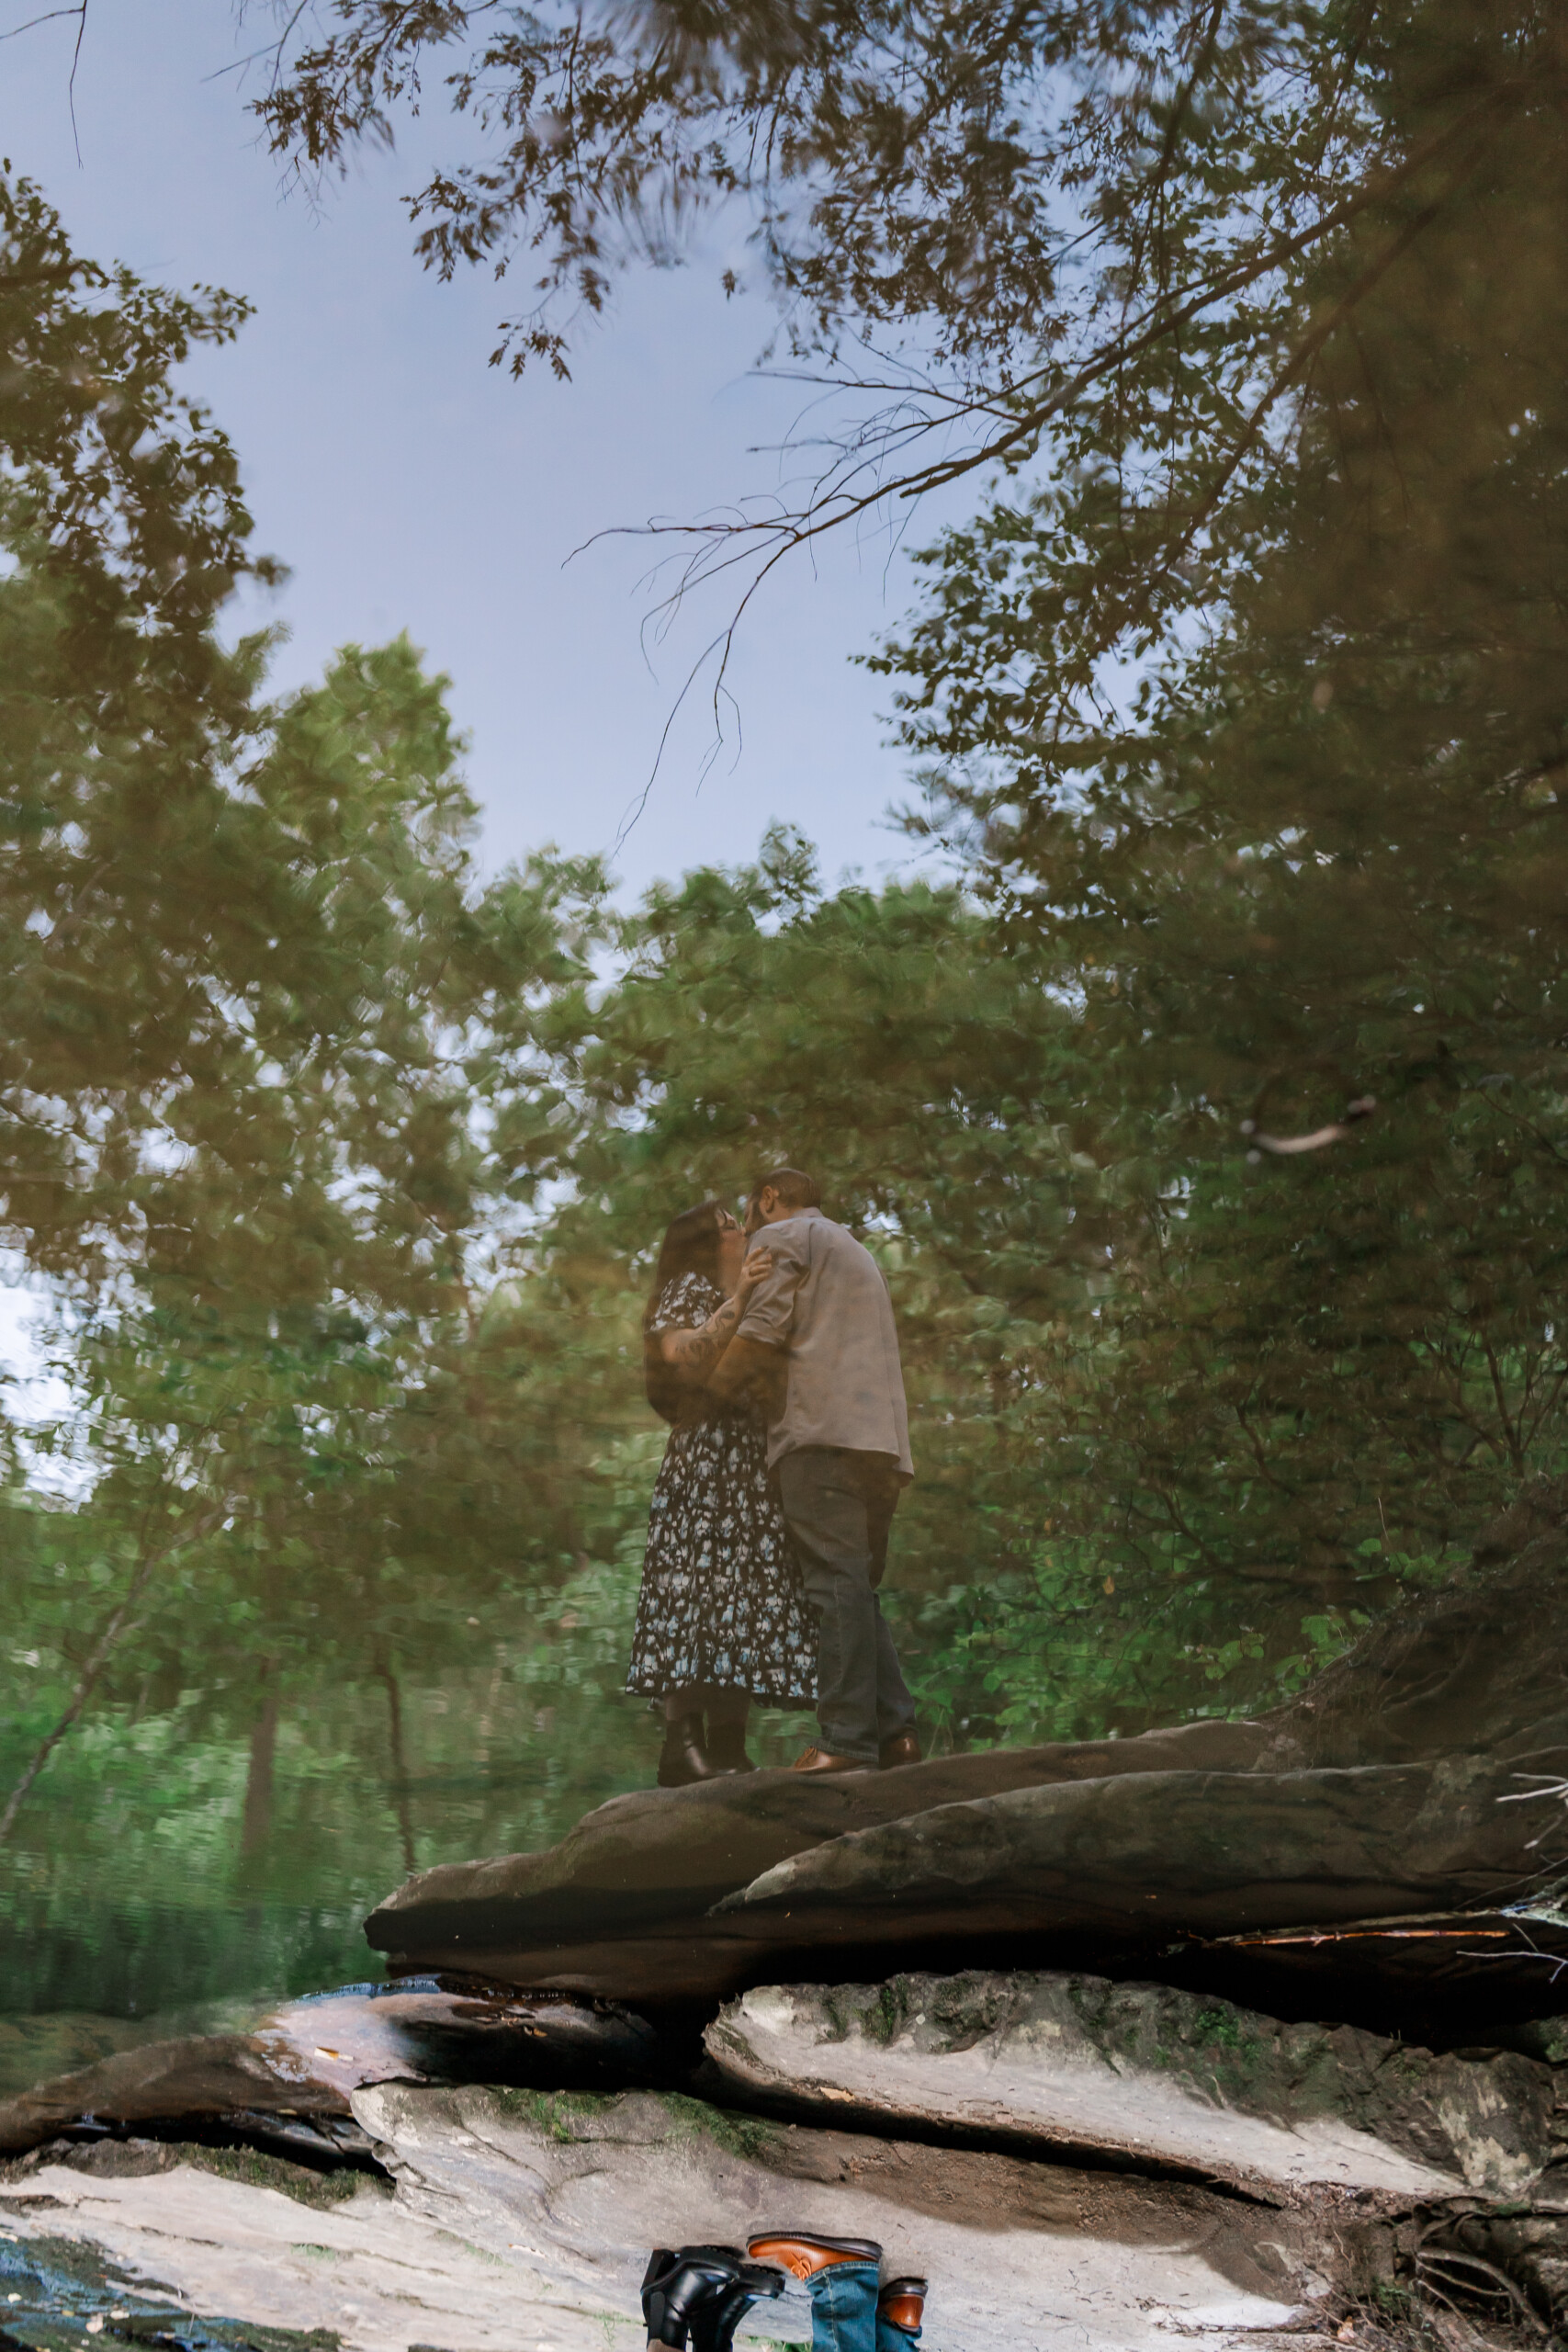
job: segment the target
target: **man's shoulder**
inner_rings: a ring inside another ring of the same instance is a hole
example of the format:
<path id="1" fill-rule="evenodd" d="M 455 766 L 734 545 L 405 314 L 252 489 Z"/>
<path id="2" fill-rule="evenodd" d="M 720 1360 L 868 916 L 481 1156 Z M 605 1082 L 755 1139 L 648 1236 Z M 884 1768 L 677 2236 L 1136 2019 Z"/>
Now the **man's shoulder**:
<path id="1" fill-rule="evenodd" d="M 808 1223 L 813 1238 L 811 1247 L 823 1257 L 836 1259 L 842 1263 L 852 1263 L 871 1269 L 880 1274 L 874 1259 L 865 1246 L 847 1227 L 819 1215 Z"/>
<path id="2" fill-rule="evenodd" d="M 842 1262 L 861 1262 L 879 1272 L 875 1260 L 851 1230 L 818 1210 L 808 1210 L 774 1221 L 757 1234 L 756 1240 L 791 1256 L 797 1255 L 815 1266 L 835 1259 Z"/>
<path id="3" fill-rule="evenodd" d="M 830 1218 L 819 1209 L 809 1208 L 798 1211 L 787 1217 L 776 1220 L 767 1230 L 773 1233 L 797 1236 L 820 1247 L 833 1247 L 844 1241 L 858 1246 L 846 1227 Z"/>
<path id="4" fill-rule="evenodd" d="M 787 1217 L 774 1219 L 756 1230 L 751 1238 L 751 1246 L 804 1253 L 809 1250 L 813 1237 L 829 1222 L 818 1215 L 797 1214 Z"/>

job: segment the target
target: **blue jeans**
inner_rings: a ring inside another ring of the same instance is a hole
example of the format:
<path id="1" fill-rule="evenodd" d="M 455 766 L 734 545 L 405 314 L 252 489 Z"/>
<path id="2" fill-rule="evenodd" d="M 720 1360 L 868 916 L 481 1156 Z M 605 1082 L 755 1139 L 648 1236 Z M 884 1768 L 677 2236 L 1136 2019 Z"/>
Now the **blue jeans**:
<path id="1" fill-rule="evenodd" d="M 881 1614 L 876 1589 L 885 1573 L 890 1526 L 901 1483 L 887 1457 L 851 1449 L 813 1446 L 789 1452 L 778 1463 L 778 1484 L 783 1512 L 800 1559 L 805 1594 L 818 1618 L 818 1717 L 822 1747 L 829 1753 L 874 1766 L 881 1742 L 915 1727 L 915 1707 L 902 1675 L 891 1634 Z"/>
<path id="2" fill-rule="evenodd" d="M 877 2312 L 878 2267 L 868 2261 L 840 2261 L 817 2271 L 806 2281 L 813 2310 L 813 2352 L 913 2352 L 922 2331 L 903 2329 Z"/>

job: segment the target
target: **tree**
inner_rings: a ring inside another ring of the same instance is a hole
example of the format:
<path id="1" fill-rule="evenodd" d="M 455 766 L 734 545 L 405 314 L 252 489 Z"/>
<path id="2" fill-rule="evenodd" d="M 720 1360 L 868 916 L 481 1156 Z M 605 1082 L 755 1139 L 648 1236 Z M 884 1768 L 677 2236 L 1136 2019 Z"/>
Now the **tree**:
<path id="1" fill-rule="evenodd" d="M 250 528 L 231 451 L 206 415 L 175 392 L 172 373 L 196 340 L 227 340 L 244 318 L 244 305 L 223 294 L 174 299 L 77 257 L 37 189 L 0 180 L 0 540 L 9 560 L 0 585 L 0 741 L 6 844 L 0 886 L 8 1016 L 0 1068 L 0 1165 L 11 1237 L 53 1272 L 96 1265 L 128 1207 L 124 1182 L 160 1090 L 190 1084 L 208 1002 L 189 971 L 193 930 L 220 899 L 233 839 L 215 839 L 226 773 L 253 740 L 258 645 L 223 650 L 214 618 L 239 578 L 276 576 L 246 550 Z"/>
<path id="2" fill-rule="evenodd" d="M 219 620 L 237 577 L 256 575 L 233 451 L 173 384 L 192 337 L 232 333 L 243 307 L 219 294 L 188 304 L 77 258 L 36 189 L 0 187 L 0 290 L 9 372 L 0 383 L 0 777 L 7 816 L 0 897 L 9 1019 L 0 1058 L 0 1171 L 6 1241 L 56 1297 L 60 1366 L 78 1398 L 54 1442 L 78 1454 L 99 1560 L 118 1564 L 110 1598 L 88 1577 L 67 1635 L 70 1700 L 32 1759 L 76 1719 L 123 1641 L 206 1641 L 276 1663 L 291 1646 L 323 1648 L 322 1590 L 338 1641 L 387 1645 L 411 1580 L 446 1565 L 455 1508 L 493 1548 L 472 1566 L 479 1583 L 515 1569 L 520 1442 L 500 1411 L 475 1415 L 462 1349 L 479 1329 L 494 1239 L 557 1161 L 539 1015 L 585 984 L 601 881 L 592 865 L 539 865 L 481 888 L 469 858 L 474 820 L 443 694 L 407 643 L 342 652 L 322 685 L 275 703 L 263 698 L 263 639 L 225 649 Z"/>
<path id="3" fill-rule="evenodd" d="M 1568 739 L 1564 616 L 1568 148 L 1551 82 L 1470 164 L 1461 198 L 1415 186 L 1346 232 L 1309 290 L 1319 331 L 1295 409 L 1290 463 L 1213 531 L 1213 629 L 1151 660 L 1123 713 L 1075 735 L 1059 723 L 1073 684 L 1056 615 L 1073 585 L 1057 493 L 999 503 L 935 552 L 927 611 L 887 665 L 906 676 L 906 736 L 929 764 L 941 822 L 984 826 L 993 900 L 1011 952 L 1073 1001 L 1095 1072 L 1115 1273 L 1100 1316 L 1115 1349 L 1014 1359 L 1044 1436 L 1076 1431 L 1091 1493 L 1118 1497 L 1132 1554 L 1185 1577 L 1237 1579 L 1293 1606 L 1376 1602 L 1413 1560 L 1443 1558 L 1529 1469 L 1560 1467 L 1563 1453 L 1564 880 L 1560 783 Z M 1456 28 L 1469 32 L 1476 88 L 1497 87 L 1558 34 L 1543 17 L 1430 11 L 1414 18 L 1382 85 L 1388 134 L 1416 151 L 1433 132 L 1433 58 Z M 1335 1128 L 1351 1102 L 1373 1097 L 1377 1113 L 1320 1152 L 1280 1158 L 1266 1139 Z"/>
<path id="4" fill-rule="evenodd" d="M 1158 522 L 1104 443 L 1084 473 L 996 503 L 932 552 L 927 609 L 883 665 L 903 682 L 906 741 L 926 767 L 933 813 L 997 918 L 989 941 L 1021 1001 L 1035 990 L 1060 1016 L 1000 1122 L 990 1174 L 929 1223 L 891 1214 L 992 1304 L 991 1427 L 1012 1454 L 1000 1509 L 1013 1585 L 997 1600 L 971 1586 L 949 1630 L 1033 1654 L 1011 1682 L 1046 1691 L 1054 1642 L 1086 1667 L 1085 1643 L 1136 1698 L 1211 1671 L 1239 1699 L 1445 1563 L 1529 1470 L 1560 1467 L 1564 1443 L 1560 773 L 1567 722 L 1562 633 L 1565 168 L 1552 19 L 1434 6 L 1378 21 L 1362 85 L 1389 154 L 1413 158 L 1303 270 L 1296 290 L 1301 356 L 1280 435 L 1201 523 L 1162 613 L 1129 603 L 1140 666 L 1117 683 L 1086 663 L 1085 615 L 1113 609 Z M 1010 1185 L 1035 1104 L 1066 1106 L 1081 1159 L 1071 1235 L 1035 1189 Z M 1438 153 L 1474 93 L 1512 93 L 1506 139 L 1476 130 L 1459 176 Z M 959 1091 L 977 1110 L 1014 1045 L 976 1031 Z M 871 1091 L 846 1107 L 843 1131 L 872 1153 Z M 1021 1204 L 1016 1248 L 985 1205 Z M 825 1042 L 813 1035 L 800 1057 L 819 1086 Z M 1315 1132 L 1322 1154 L 1274 1148 Z"/>
<path id="5" fill-rule="evenodd" d="M 1133 9 L 1045 0 L 998 9 L 980 0 L 790 0 L 721 10 L 670 0 L 592 17 L 563 0 L 520 17 L 460 5 L 389 11 L 369 0 L 333 0 L 324 40 L 288 17 L 255 107 L 276 151 L 307 175 L 342 166 L 360 141 L 389 141 L 436 75 L 470 150 L 408 198 L 426 264 L 536 269 L 533 302 L 504 323 L 495 359 L 564 367 L 575 319 L 601 311 L 618 267 L 681 259 L 702 219 L 739 206 L 797 365 L 858 394 L 813 490 L 797 504 L 771 495 L 746 516 L 692 526 L 692 577 L 740 566 L 734 588 L 818 534 L 959 477 L 1043 465 L 1057 484 L 1055 587 L 1040 616 L 1060 640 L 1058 730 L 1096 725 L 1107 660 L 1145 649 L 1211 600 L 1213 552 L 1291 449 L 1298 397 L 1322 350 L 1536 113 L 1558 103 L 1565 62 L 1555 12 L 1523 6 L 1500 22 L 1468 0 L 1148 0 Z M 1359 259 L 1321 309 L 1311 293 L 1353 236 Z"/>
<path id="6" fill-rule="evenodd" d="M 1050 1060 L 1085 1161 L 1070 1247 L 1032 1198 L 1032 1230 L 1010 1254 L 984 1233 L 966 1274 L 998 1307 L 997 1410 L 1122 1595 L 1211 1590 L 1247 1642 L 1292 1655 L 1304 1608 L 1320 1626 L 1443 1555 L 1507 1486 L 1561 1445 L 1554 800 L 1562 724 L 1559 630 L 1562 28 L 1554 11 L 1443 0 L 1302 9 L 792 11 L 702 23 L 677 9 L 629 15 L 602 35 L 579 103 L 583 25 L 570 11 L 537 21 L 525 48 L 483 45 L 467 11 L 388 24 L 346 0 L 329 43 L 290 59 L 263 108 L 281 147 L 329 164 L 408 94 L 423 58 L 468 55 L 452 94 L 496 141 L 487 162 L 423 191 L 426 256 L 443 267 L 544 242 L 548 298 L 671 189 L 753 201 L 764 266 L 801 356 L 846 375 L 862 332 L 918 364 L 894 412 L 873 411 L 811 503 L 751 541 L 764 559 L 878 496 L 1001 458 L 1015 483 L 934 552 L 927 612 L 885 665 L 907 683 L 906 741 L 930 775 L 937 825 L 987 893 L 1017 983 L 1077 1012 Z M 1324 1157 L 1248 1160 L 1243 1132 L 1318 1131 L 1371 1095 L 1376 1117 Z M 725 526 L 696 560 L 729 561 L 739 543 Z M 965 432 L 926 467 L 921 435 Z M 1044 1293 L 1063 1310 L 1045 1330 L 1029 1303 Z"/>

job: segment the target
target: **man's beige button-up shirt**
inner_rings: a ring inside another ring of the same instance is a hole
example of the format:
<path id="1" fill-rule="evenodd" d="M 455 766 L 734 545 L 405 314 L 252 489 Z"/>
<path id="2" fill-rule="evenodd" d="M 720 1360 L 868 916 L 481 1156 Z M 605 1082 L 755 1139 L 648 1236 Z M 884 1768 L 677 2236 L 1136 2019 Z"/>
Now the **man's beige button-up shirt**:
<path id="1" fill-rule="evenodd" d="M 759 1229 L 752 1243 L 773 1253 L 773 1272 L 751 1293 L 736 1336 L 786 1351 L 787 1380 L 782 1408 L 769 1428 L 769 1464 L 804 1446 L 838 1446 L 891 1456 L 907 1476 L 912 1474 L 906 1405 L 895 1322 L 886 1280 L 872 1256 L 848 1230 L 810 1207 Z"/>

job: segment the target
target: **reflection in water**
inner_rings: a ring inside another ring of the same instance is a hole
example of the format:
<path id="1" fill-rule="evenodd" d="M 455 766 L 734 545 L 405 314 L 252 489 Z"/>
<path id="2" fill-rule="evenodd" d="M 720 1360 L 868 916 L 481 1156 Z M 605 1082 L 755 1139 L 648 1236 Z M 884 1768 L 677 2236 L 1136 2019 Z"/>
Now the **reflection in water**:
<path id="1" fill-rule="evenodd" d="M 955 364 L 990 366 L 1013 477 L 931 556 L 922 611 L 885 661 L 956 878 L 824 888 L 807 843 L 775 828 L 748 868 L 698 871 L 626 908 L 599 864 L 546 854 L 485 875 L 444 688 L 408 642 L 343 650 L 315 685 L 275 699 L 231 599 L 277 576 L 251 548 L 235 453 L 178 389 L 186 353 L 235 333 L 243 306 L 96 274 L 34 187 L 0 172 L 0 926 L 7 994 L 0 1067 L 4 1240 L 49 1302 L 58 1419 L 3 1438 L 6 1678 L 0 1747 L 0 1994 L 18 2071 L 104 2055 L 133 2023 L 364 1974 L 363 1915 L 421 1864 L 547 1845 L 585 1811 L 650 1779 L 657 1729 L 621 1692 L 660 1441 L 638 1389 L 637 1322 L 654 1238 L 683 1204 L 740 1202 L 768 1167 L 806 1167 L 894 1294 L 919 1476 L 897 1517 L 888 1608 L 933 1752 L 1258 1713 L 1463 1566 L 1481 1530 L 1529 1492 L 1560 1527 L 1568 1455 L 1565 635 L 1568 283 L 1561 29 L 1553 14 L 1423 2 L 1412 12 L 1286 11 L 1264 39 L 1247 11 L 1178 10 L 1175 46 L 1077 10 L 1085 108 L 1064 154 L 970 138 L 972 95 L 935 102 L 932 136 L 983 162 L 955 242 L 909 221 L 918 287 L 827 202 L 898 327 L 944 319 Z M 677 1705 L 686 1770 L 698 1695 L 757 1686 L 734 1662 L 681 1645 L 637 1686 Z M 1190 1905 L 1216 1805 L 1155 1844 Z M 1038 32 L 1016 31 L 983 101 L 1042 93 Z M 1529 1566 L 1467 1654 L 1529 1647 Z M 831 192 L 846 118 L 837 95 L 804 147 Z M 867 1849 L 820 1862 L 824 1944 Z M 1349 1883 L 1426 1907 L 1403 1851 Z M 1503 1724 L 1518 1757 L 1558 1754 L 1547 1705 Z M 1313 1928 L 1295 1904 L 1323 1852 L 1275 1875 L 1279 1929 Z M 811 1726 L 780 1713 L 760 1726 L 757 1760 L 784 1762 Z M 794 288 L 850 334 L 837 267 Z M 1386 1839 L 1403 1761 L 1359 1793 Z M 1531 1844 L 1488 1901 L 1560 1867 Z M 1124 1874 L 1155 1941 L 1147 1846 Z M 650 1573 L 650 1650 L 672 1611 Z"/>
<path id="2" fill-rule="evenodd" d="M 119 2264 L 100 2258 L 94 2247 L 70 2239 L 43 2237 L 22 2244 L 0 2240 L 0 2291 L 9 2329 L 28 2329 L 29 2340 L 75 2345 L 109 2340 L 157 2347 L 157 2352 L 311 2352 L 314 2337 L 240 2319 L 196 2315 L 180 2301 L 145 2281 L 127 2279 Z M 252 2158 L 248 2169 L 260 2181 L 265 2179 L 264 2162 Z M 340 2191 L 327 2188 L 320 2201 L 330 2204 Z"/>
<path id="3" fill-rule="evenodd" d="M 462 1625 L 468 1659 L 438 1679 L 371 1668 L 358 1682 L 267 1679 L 259 1710 L 252 1690 L 188 1689 L 164 1706 L 105 1706 L 75 1744 L 64 1744 L 0 1859 L 0 2075 L 9 2088 L 164 2033 L 218 2029 L 216 2004 L 244 1994 L 266 1999 L 377 1973 L 361 1920 L 418 1862 L 550 1845 L 585 1811 L 622 1790 L 645 1786 L 657 1730 L 645 1707 L 619 1693 L 630 1590 L 621 1590 L 619 1611 L 592 1630 L 523 1625 L 517 1639 L 497 1643 Z M 769 1763 L 789 1760 L 803 1720 L 782 1713 L 762 1717 L 757 1745 Z M 13 1771 L 24 1742 L 8 1724 L 0 1773 Z"/>
<path id="4" fill-rule="evenodd" d="M 386 1689 L 389 1714 L 390 1783 L 394 1794 L 405 1871 L 411 1874 L 417 1869 L 410 1797 L 410 1777 L 403 1739 L 401 1697 L 399 1679 L 382 1657 L 377 1665 L 377 1676 Z"/>

